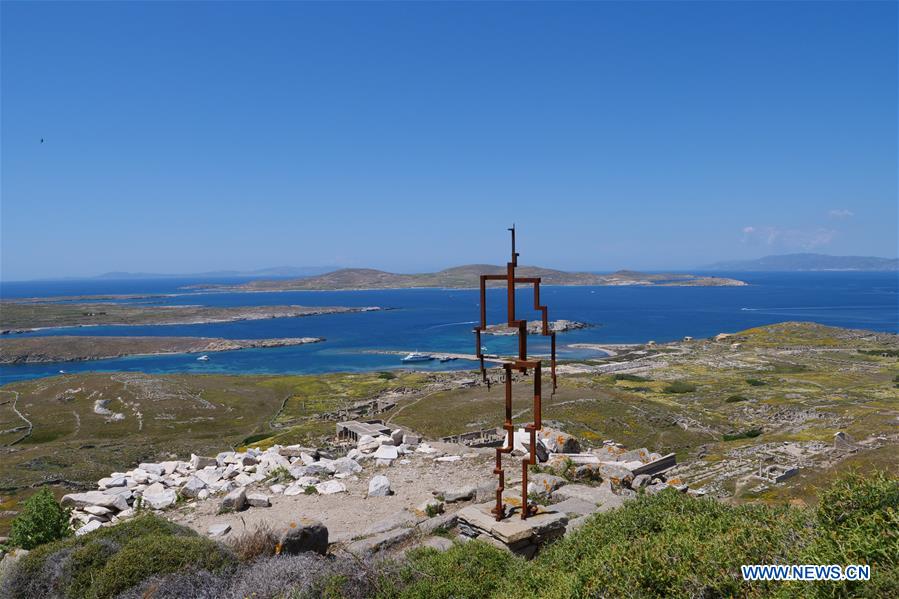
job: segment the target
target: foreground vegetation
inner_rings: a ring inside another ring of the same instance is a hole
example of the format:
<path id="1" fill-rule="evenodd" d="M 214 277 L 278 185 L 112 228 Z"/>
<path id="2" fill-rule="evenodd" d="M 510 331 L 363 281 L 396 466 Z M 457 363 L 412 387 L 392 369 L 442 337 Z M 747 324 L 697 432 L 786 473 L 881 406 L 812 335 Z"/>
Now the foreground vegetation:
<path id="1" fill-rule="evenodd" d="M 899 594 L 899 479 L 881 473 L 871 476 L 847 475 L 822 493 L 818 508 L 733 506 L 707 499 L 697 499 L 671 490 L 652 496 L 643 496 L 614 511 L 593 516 L 586 525 L 547 548 L 530 563 L 480 541 L 458 543 L 442 554 L 432 549 L 414 549 L 401 560 L 374 563 L 345 556 L 276 556 L 272 543 L 241 540 L 228 548 L 149 514 L 120 525 L 42 545 L 21 560 L 14 571 L 0 583 L 0 595 L 11 598 L 40 597 L 110 598 L 115 597 L 275 598 L 298 597 L 467 598 L 528 596 L 552 598 L 579 597 L 887 597 Z M 870 564 L 870 582 L 743 582 L 740 572 L 741 564 Z"/>

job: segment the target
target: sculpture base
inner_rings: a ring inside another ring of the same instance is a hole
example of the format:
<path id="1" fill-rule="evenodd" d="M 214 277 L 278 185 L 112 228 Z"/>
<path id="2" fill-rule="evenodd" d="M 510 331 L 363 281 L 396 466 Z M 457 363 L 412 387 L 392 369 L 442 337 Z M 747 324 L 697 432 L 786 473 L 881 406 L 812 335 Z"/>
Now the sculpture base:
<path id="1" fill-rule="evenodd" d="M 529 559 L 534 556 L 545 542 L 555 539 L 563 535 L 568 522 L 568 515 L 540 506 L 531 506 L 534 513 L 523 521 L 520 516 L 521 506 L 511 501 L 504 504 L 504 517 L 497 521 L 493 512 L 494 502 L 466 507 L 457 513 L 457 521 L 460 532 L 466 536 L 484 541 Z"/>

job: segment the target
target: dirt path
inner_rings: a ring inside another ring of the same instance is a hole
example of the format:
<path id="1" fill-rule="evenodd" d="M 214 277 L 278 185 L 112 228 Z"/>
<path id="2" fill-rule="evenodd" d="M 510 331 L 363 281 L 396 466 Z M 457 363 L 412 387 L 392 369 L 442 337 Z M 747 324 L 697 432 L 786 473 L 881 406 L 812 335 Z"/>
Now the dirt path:
<path id="1" fill-rule="evenodd" d="M 33 423 L 20 412 L 17 408 L 17 404 L 19 397 L 19 393 L 16 391 L 1 390 L 0 392 L 14 394 L 14 398 L 11 406 L 13 411 L 25 422 L 28 428 L 27 432 L 20 438 L 8 444 L 8 446 L 13 446 L 28 438 L 33 433 Z"/>

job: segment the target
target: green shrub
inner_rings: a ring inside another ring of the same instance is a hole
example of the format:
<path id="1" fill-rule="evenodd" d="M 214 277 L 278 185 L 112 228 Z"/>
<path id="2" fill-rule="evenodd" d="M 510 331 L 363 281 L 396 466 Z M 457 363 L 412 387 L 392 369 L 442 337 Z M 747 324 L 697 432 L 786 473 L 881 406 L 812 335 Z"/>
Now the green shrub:
<path id="1" fill-rule="evenodd" d="M 69 522 L 70 510 L 59 505 L 49 488 L 43 488 L 29 498 L 24 504 L 22 511 L 13 521 L 11 525 L 10 543 L 15 546 L 30 550 L 38 546 L 67 537 L 73 533 Z"/>
<path id="2" fill-rule="evenodd" d="M 457 544 L 441 554 L 432 548 L 417 549 L 409 552 L 408 557 L 399 574 L 397 587 L 382 590 L 380 595 L 399 598 L 419 598 L 438 599 L 475 598 L 495 596 L 525 596 L 520 594 L 504 595 L 498 591 L 517 560 L 505 551 L 479 541 L 471 541 L 464 544 Z"/>
<path id="3" fill-rule="evenodd" d="M 652 496 L 640 496 L 621 509 L 595 516 L 579 530 L 551 546 L 525 567 L 516 569 L 504 587 L 506 593 L 520 588 L 520 596 L 549 597 L 688 597 L 771 596 L 776 583 L 744 583 L 740 575 L 740 564 L 783 563 L 806 528 L 807 514 L 799 510 L 758 506 L 729 506 L 710 499 L 695 499 L 671 490 Z M 511 596 L 500 591 L 499 596 Z"/>
<path id="4" fill-rule="evenodd" d="M 821 493 L 815 513 L 816 535 L 795 563 L 840 564 L 867 564 L 871 566 L 871 580 L 866 582 L 853 581 L 806 583 L 810 587 L 803 590 L 811 596 L 822 597 L 864 596 L 877 597 L 897 596 L 899 588 L 899 479 L 890 477 L 881 471 L 863 475 L 853 472 L 843 477 Z"/>
<path id="5" fill-rule="evenodd" d="M 220 570 L 234 563 L 234 558 L 220 545 L 208 539 L 197 536 L 188 536 L 176 537 L 165 535 L 149 535 L 130 542 L 125 545 L 114 555 L 107 560 L 103 569 L 96 574 L 92 583 L 90 595 L 103 599 L 113 597 L 152 576 L 190 569 L 215 571 Z"/>
<path id="6" fill-rule="evenodd" d="M 748 378 L 747 380 L 746 378 L 746 383 L 751 386 L 762 386 L 766 385 L 766 382 L 762 380 L 754 378 Z"/>
<path id="7" fill-rule="evenodd" d="M 242 443 L 243 446 L 247 446 L 258 443 L 263 440 L 267 439 L 274 435 L 269 432 L 267 433 L 258 433 L 250 435 L 245 438 Z"/>
<path id="8" fill-rule="evenodd" d="M 14 571 L 2 581 L 3 585 L 0 589 L 0 597 L 21 598 L 60 596 L 78 598 L 97 596 L 95 584 L 102 572 L 107 570 L 109 562 L 128 544 L 140 546 L 146 538 L 164 538 L 173 546 L 178 545 L 180 540 L 186 538 L 200 538 L 191 530 L 150 514 L 139 516 L 115 526 L 102 528 L 80 537 L 72 536 L 39 546 L 21 559 Z"/>
<path id="9" fill-rule="evenodd" d="M 729 434 L 724 434 L 722 437 L 723 441 L 732 441 L 741 439 L 752 438 L 758 437 L 763 431 L 760 429 L 751 429 L 745 431 Z"/>
<path id="10" fill-rule="evenodd" d="M 725 401 L 729 403 L 748 401 L 748 398 L 742 395 L 736 394 L 728 397 Z"/>
<path id="11" fill-rule="evenodd" d="M 664 388 L 664 392 L 669 393 L 680 394 L 694 392 L 698 388 L 694 384 L 682 381 L 676 381 L 671 383 Z"/>
<path id="12" fill-rule="evenodd" d="M 396 374 L 388 371 L 382 371 L 377 374 L 379 379 L 384 380 L 392 380 L 398 377 L 397 376 Z"/>
<path id="13" fill-rule="evenodd" d="M 647 382 L 652 379 L 638 375 L 623 373 L 619 374 L 614 374 L 613 376 L 614 380 L 619 381 Z"/>

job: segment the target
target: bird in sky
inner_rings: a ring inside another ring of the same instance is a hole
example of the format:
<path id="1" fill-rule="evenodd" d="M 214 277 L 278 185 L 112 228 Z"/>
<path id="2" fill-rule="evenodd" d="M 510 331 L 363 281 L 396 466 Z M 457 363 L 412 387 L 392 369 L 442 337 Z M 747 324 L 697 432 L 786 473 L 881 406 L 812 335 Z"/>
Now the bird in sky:
<path id="1" fill-rule="evenodd" d="M 40 141 L 41 144 L 43 144 L 45 140 L 43 139 L 45 138 L 41 138 Z"/>

